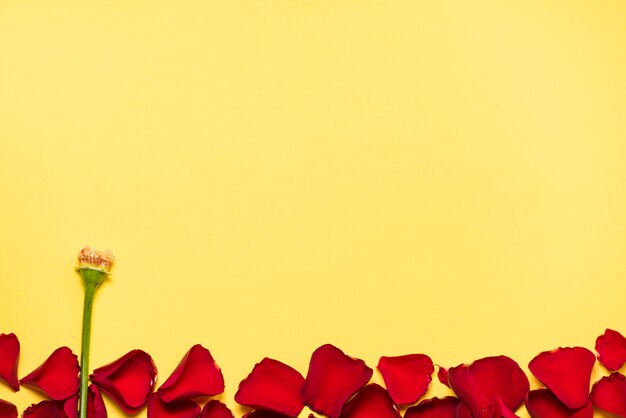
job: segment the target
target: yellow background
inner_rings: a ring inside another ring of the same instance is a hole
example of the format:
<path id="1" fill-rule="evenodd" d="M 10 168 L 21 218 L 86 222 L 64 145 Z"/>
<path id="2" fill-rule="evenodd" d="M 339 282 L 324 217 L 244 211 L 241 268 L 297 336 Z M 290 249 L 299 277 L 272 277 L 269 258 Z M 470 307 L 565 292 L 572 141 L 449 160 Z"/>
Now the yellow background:
<path id="1" fill-rule="evenodd" d="M 208 346 L 223 370 L 228 388 L 222 398 L 239 416 L 245 411 L 232 401 L 238 383 L 264 355 L 279 359 L 306 373 L 310 352 L 327 341 L 375 366 L 379 356 L 420 352 L 447 366 L 505 353 L 525 367 L 538 351 L 579 344 L 590 348 L 607 326 L 626 333 L 626 24 L 626 4 L 622 1 L 421 1 L 231 0 L 227 1 L 31 1 L 2 1 L 0 14 L 0 332 L 16 332 L 22 344 L 20 377 L 34 369 L 59 345 L 79 350 L 82 285 L 73 268 L 77 251 L 84 245 L 112 249 L 118 258 L 113 277 L 96 295 L 91 368 L 107 363 L 136 347 L 152 353 L 163 382 L 192 343 Z M 0 397 L 24 408 L 41 397 L 26 388 L 16 395 L 1 384 Z M 107 399 L 110 418 L 125 416 Z M 429 394 L 448 393 L 436 382 Z"/>

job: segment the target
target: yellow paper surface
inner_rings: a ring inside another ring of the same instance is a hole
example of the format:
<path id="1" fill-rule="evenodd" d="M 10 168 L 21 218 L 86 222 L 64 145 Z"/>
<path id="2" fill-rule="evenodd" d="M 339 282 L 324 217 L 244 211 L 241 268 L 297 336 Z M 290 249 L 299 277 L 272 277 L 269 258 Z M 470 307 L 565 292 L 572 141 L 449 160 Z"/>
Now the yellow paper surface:
<path id="1" fill-rule="evenodd" d="M 0 332 L 16 332 L 21 342 L 20 377 L 33 370 L 59 345 L 79 351 L 82 286 L 73 268 L 77 251 L 84 245 L 112 249 L 118 258 L 114 273 L 96 296 L 91 360 L 92 370 L 138 347 L 152 354 L 162 383 L 192 344 L 208 346 L 224 372 L 227 388 L 222 398 L 240 417 L 245 410 L 232 401 L 238 383 L 265 355 L 285 362 L 305 373 L 312 350 L 327 341 L 375 366 L 380 356 L 423 352 L 447 367 L 489 355 L 508 354 L 524 367 L 539 351 L 578 344 L 590 348 L 607 326 L 626 333 L 626 25 L 626 4 L 621 1 L 254 1 L 2 1 L 0 11 Z M 42 397 L 27 388 L 16 394 L 0 384 L 0 397 L 24 408 Z M 428 396 L 450 393 L 435 381 Z M 111 418 L 125 416 L 106 398 Z M 593 378 L 608 373 L 598 365 Z"/>

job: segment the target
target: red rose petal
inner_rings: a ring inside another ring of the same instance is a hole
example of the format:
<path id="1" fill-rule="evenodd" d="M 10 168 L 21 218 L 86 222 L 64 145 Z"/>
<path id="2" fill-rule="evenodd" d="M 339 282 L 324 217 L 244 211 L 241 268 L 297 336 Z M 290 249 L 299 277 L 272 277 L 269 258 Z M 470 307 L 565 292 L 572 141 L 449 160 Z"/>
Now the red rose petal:
<path id="1" fill-rule="evenodd" d="M 518 416 L 514 414 L 500 398 L 498 398 L 498 402 L 495 405 L 495 407 L 494 412 L 492 416 L 495 418 L 519 418 Z"/>
<path id="2" fill-rule="evenodd" d="M 411 354 L 394 357 L 381 357 L 377 367 L 382 376 L 389 394 L 395 403 L 401 405 L 410 404 L 414 403 L 425 394 L 432 380 L 431 376 L 434 371 L 434 366 L 432 360 L 427 355 L 419 354 Z"/>
<path id="3" fill-rule="evenodd" d="M 270 410 L 294 417 L 298 416 L 304 405 L 300 399 L 300 392 L 304 382 L 304 378 L 299 372 L 287 365 L 276 360 L 264 358 L 261 362 L 255 365 L 250 375 L 241 382 L 235 397 L 235 401 L 242 405 L 260 409 Z"/>
<path id="4" fill-rule="evenodd" d="M 0 334 L 0 379 L 4 380 L 9 385 L 13 391 L 19 391 L 19 383 L 17 375 L 17 371 L 20 349 L 20 344 L 15 334 L 12 333 L 8 334 Z"/>
<path id="5" fill-rule="evenodd" d="M 529 389 L 528 379 L 517 363 L 513 360 L 505 356 L 483 358 L 469 365 L 459 365 L 448 370 L 450 386 L 461 400 L 466 403 L 474 418 L 489 417 L 501 410 L 500 400 L 505 408 L 503 412 L 516 410 L 523 402 Z"/>
<path id="6" fill-rule="evenodd" d="M 377 384 L 371 384 L 366 386 L 353 397 L 345 406 L 341 414 L 341 418 L 400 418 L 400 415 L 389 394 L 385 389 Z"/>
<path id="7" fill-rule="evenodd" d="M 583 407 L 588 399 L 591 374 L 595 361 L 595 355 L 588 349 L 581 347 L 560 348 L 547 352 L 543 352 L 536 356 L 529 364 L 530 371 L 543 383 L 570 409 L 575 409 Z"/>
<path id="8" fill-rule="evenodd" d="M 27 408 L 24 412 L 22 416 L 24 418 L 67 418 L 61 403 L 53 401 L 42 401 L 37 404 L 33 404 Z"/>
<path id="9" fill-rule="evenodd" d="M 158 393 L 154 393 L 149 400 L 147 410 L 147 418 L 197 418 L 201 411 L 200 407 L 196 402 L 189 400 L 184 400 L 170 403 L 166 403 L 161 400 Z"/>
<path id="10" fill-rule="evenodd" d="M 450 387 L 449 380 L 448 369 L 445 368 L 441 366 L 438 366 L 438 370 L 437 375 L 439 381 L 443 384 L 448 387 Z"/>
<path id="11" fill-rule="evenodd" d="M 95 385 L 89 385 L 88 395 L 87 414 L 88 418 L 107 418 L 107 413 L 100 390 Z M 78 393 L 72 397 L 63 402 L 63 410 L 68 418 L 78 418 Z"/>
<path id="12" fill-rule="evenodd" d="M 373 370 L 366 365 L 364 361 L 347 356 L 339 349 L 327 343 L 315 350 L 312 355 L 306 379 L 301 392 L 301 401 L 315 411 L 331 418 L 338 418 L 346 401 L 367 383 L 373 374 Z"/>
<path id="13" fill-rule="evenodd" d="M 79 366 L 77 356 L 67 347 L 60 347 L 54 351 L 46 361 L 35 370 L 25 377 L 20 380 L 21 384 L 37 388 L 54 400 L 64 400 L 77 393 L 79 386 Z"/>
<path id="14" fill-rule="evenodd" d="M 75 394 L 75 395 L 67 399 L 63 402 L 63 408 L 65 413 L 68 418 L 77 418 L 78 416 L 78 398 L 79 398 L 78 394 Z"/>
<path id="15" fill-rule="evenodd" d="M 153 390 L 156 378 L 157 371 L 153 361 L 150 355 L 141 350 L 133 350 L 111 363 L 95 370 L 90 377 L 91 381 L 111 397 L 113 401 L 125 411 L 130 414 L 134 413 L 146 405 L 149 397 Z"/>
<path id="16" fill-rule="evenodd" d="M 234 416 L 227 406 L 219 401 L 215 400 L 211 400 L 203 408 L 199 418 L 234 418 Z"/>
<path id="17" fill-rule="evenodd" d="M 527 396 L 525 403 L 527 409 L 532 418 L 593 418 L 593 408 L 590 402 L 580 409 L 569 409 L 548 389 L 543 388 L 536 390 L 530 391 Z"/>
<path id="18" fill-rule="evenodd" d="M 0 401 L 0 418 L 17 418 L 18 412 L 16 406 L 11 403 L 1 400 Z"/>
<path id="19" fill-rule="evenodd" d="M 456 418 L 456 413 L 458 406 L 463 403 L 456 397 L 446 397 L 442 398 L 437 398 L 427 399 L 414 406 L 407 409 L 404 415 L 404 418 Z"/>
<path id="20" fill-rule="evenodd" d="M 168 403 L 180 400 L 188 400 L 196 397 L 217 395 L 224 391 L 224 380 L 220 369 L 210 353 L 207 349 L 198 344 L 196 344 L 188 351 L 174 371 L 158 390 L 162 400 Z"/>
<path id="21" fill-rule="evenodd" d="M 626 338 L 618 332 L 610 329 L 606 329 L 605 333 L 597 338 L 595 348 L 599 354 L 598 359 L 608 370 L 614 371 L 620 369 L 626 361 Z"/>
<path id="22" fill-rule="evenodd" d="M 276 412 L 264 410 L 255 410 L 244 414 L 242 418 L 288 418 L 288 417 L 282 414 Z"/>
<path id="23" fill-rule="evenodd" d="M 104 403 L 102 395 L 98 387 L 94 385 L 89 385 L 88 399 L 87 418 L 107 418 L 107 412 Z"/>
<path id="24" fill-rule="evenodd" d="M 614 373 L 609 376 L 604 377 L 594 384 L 590 397 L 591 401 L 595 407 L 616 415 L 626 418 L 626 377 L 619 373 Z"/>

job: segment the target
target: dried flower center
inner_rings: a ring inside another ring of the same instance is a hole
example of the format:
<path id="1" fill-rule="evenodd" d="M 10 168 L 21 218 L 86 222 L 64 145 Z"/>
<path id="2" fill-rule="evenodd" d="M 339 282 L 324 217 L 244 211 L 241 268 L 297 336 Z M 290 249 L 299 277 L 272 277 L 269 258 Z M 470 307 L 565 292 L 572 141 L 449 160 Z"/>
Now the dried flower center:
<path id="1" fill-rule="evenodd" d="M 79 268 L 85 267 L 89 267 L 103 270 L 108 273 L 110 270 L 114 261 L 114 256 L 110 250 L 103 251 L 95 250 L 86 245 L 79 253 L 78 256 Z"/>

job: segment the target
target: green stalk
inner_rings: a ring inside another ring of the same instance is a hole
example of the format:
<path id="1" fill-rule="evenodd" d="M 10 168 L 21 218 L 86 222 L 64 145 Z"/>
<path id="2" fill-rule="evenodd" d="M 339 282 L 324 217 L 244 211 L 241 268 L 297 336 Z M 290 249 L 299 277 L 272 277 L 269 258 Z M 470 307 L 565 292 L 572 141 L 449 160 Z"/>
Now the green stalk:
<path id="1" fill-rule="evenodd" d="M 96 289 L 108 274 L 101 270 L 87 267 L 83 267 L 78 269 L 85 286 L 84 307 L 83 311 L 82 328 L 81 356 L 80 367 L 79 418 L 87 418 L 88 385 L 89 369 L 89 360 L 91 329 L 91 325 L 94 297 Z"/>

